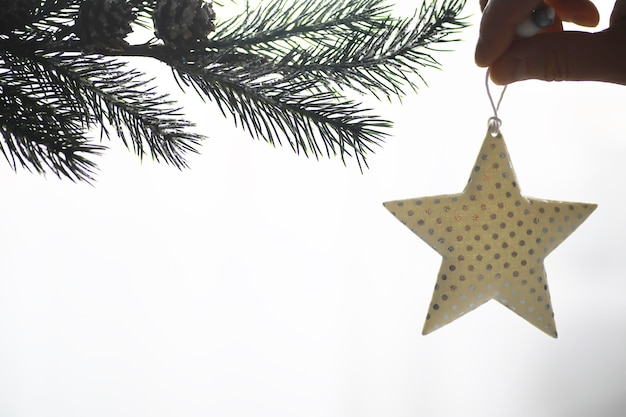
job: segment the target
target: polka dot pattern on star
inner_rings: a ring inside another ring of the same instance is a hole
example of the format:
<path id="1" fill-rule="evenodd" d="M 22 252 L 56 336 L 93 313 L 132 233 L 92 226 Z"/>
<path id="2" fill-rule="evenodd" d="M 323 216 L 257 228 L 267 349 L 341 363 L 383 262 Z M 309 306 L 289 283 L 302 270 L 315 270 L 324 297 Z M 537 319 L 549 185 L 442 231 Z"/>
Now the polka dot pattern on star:
<path id="1" fill-rule="evenodd" d="M 447 324 L 492 299 L 501 303 L 546 333 L 556 337 L 556 330 L 544 263 L 544 258 L 563 241 L 591 214 L 597 205 L 542 200 L 522 196 L 502 135 L 487 135 L 463 193 L 388 202 L 384 204 L 398 219 L 440 254 L 443 258 L 424 328 L 424 335 Z"/>

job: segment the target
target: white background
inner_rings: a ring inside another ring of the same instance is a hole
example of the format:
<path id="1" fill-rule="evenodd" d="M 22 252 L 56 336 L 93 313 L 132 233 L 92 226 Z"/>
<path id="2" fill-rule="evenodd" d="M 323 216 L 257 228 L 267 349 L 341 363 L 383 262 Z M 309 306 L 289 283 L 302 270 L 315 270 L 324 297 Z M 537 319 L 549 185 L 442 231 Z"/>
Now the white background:
<path id="1" fill-rule="evenodd" d="M 378 113 L 396 122 L 389 141 L 369 159 L 372 168 L 361 174 L 354 163 L 345 167 L 337 160 L 312 161 L 250 138 L 222 116 L 213 104 L 201 105 L 192 91 L 184 97 L 189 115 L 210 138 L 185 172 L 138 159 L 113 139 L 111 151 L 98 160 L 101 169 L 93 186 L 0 168 L 0 417 L 208 416 L 337 417 L 406 416 L 615 417 L 626 409 L 626 317 L 624 268 L 626 119 L 624 115 L 624 87 L 597 83 L 549 83 L 530 81 L 510 86 L 502 106 L 503 131 L 523 193 L 534 197 L 599 203 L 593 215 L 545 261 L 560 339 L 552 339 L 494 301 L 426 337 L 421 332 L 441 258 L 383 208 L 382 201 L 462 191 L 484 136 L 491 111 L 484 89 L 484 70 L 474 67 L 473 53 L 480 13 L 477 3 L 465 8 L 474 25 L 461 33 L 462 42 L 448 45 L 456 51 L 435 54 L 445 70 L 423 70 L 429 85 L 398 103 L 371 103 Z M 162 87 L 182 98 L 166 69 L 157 69 Z M 605 29 L 613 2 L 600 3 Z"/>

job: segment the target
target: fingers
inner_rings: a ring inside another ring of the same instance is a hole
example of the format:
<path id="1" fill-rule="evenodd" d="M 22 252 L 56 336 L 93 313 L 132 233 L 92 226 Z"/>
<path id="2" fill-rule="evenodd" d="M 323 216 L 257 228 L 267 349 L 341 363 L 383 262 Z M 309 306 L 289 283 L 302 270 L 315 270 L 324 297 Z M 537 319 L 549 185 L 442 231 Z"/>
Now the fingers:
<path id="1" fill-rule="evenodd" d="M 610 26 L 613 26 L 625 21 L 626 19 L 626 0 L 617 0 L 610 18 Z"/>
<path id="2" fill-rule="evenodd" d="M 475 57 L 478 66 L 489 66 L 492 80 L 500 85 L 527 79 L 556 80 L 591 80 L 612 82 L 626 85 L 626 0 L 617 0 L 611 17 L 609 29 L 595 34 L 579 32 L 562 32 L 561 20 L 584 26 L 596 26 L 600 20 L 598 10 L 590 0 L 544 0 L 545 3 L 555 9 L 557 16 L 555 24 L 538 36 L 526 39 L 514 39 L 515 27 L 532 13 L 542 2 L 535 0 L 479 0 L 484 11 Z"/>
<path id="3" fill-rule="evenodd" d="M 570 0 L 546 0 L 546 3 L 555 9 L 557 15 L 564 21 L 574 23 L 581 26 L 590 27 L 596 26 L 599 22 L 600 16 L 596 7 L 590 0 L 578 0 L 574 1 Z"/>
<path id="4" fill-rule="evenodd" d="M 542 34 L 531 38 L 518 40 L 499 58 L 490 67 L 490 73 L 493 81 L 498 84 L 506 84 L 527 79 L 537 79 L 549 81 L 556 80 L 590 80 L 611 82 L 626 85 L 626 24 L 598 33 L 572 32 L 550 33 Z"/>
<path id="5" fill-rule="evenodd" d="M 475 61 L 480 66 L 488 66 L 501 54 L 505 51 L 514 39 L 515 27 L 529 16 L 535 8 L 541 4 L 541 0 L 519 0 L 512 2 L 509 0 L 490 0 L 485 7 L 480 27 L 480 33 L 475 54 Z"/>
<path id="6" fill-rule="evenodd" d="M 480 29 L 480 34 L 476 49 L 475 60 L 478 65 L 483 67 L 491 65 L 511 44 L 515 38 L 515 27 L 522 22 L 538 7 L 542 4 L 541 0 L 517 0 L 513 3 L 509 0 L 489 0 L 485 7 Z M 599 20 L 599 14 L 594 4 L 589 0 L 545 0 L 545 3 L 553 7 L 560 19 L 585 26 L 596 26 Z M 550 30 L 559 30 L 561 26 L 556 25 Z M 626 3 L 626 0 L 620 0 L 621 3 Z M 482 7 L 485 0 L 481 0 Z"/>

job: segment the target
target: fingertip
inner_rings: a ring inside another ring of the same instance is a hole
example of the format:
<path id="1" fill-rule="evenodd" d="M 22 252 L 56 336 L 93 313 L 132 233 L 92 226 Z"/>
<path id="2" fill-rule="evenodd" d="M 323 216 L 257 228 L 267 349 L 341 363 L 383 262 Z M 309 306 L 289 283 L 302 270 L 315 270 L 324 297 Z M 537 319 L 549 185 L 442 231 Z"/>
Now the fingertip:
<path id="1" fill-rule="evenodd" d="M 527 79 L 527 65 L 522 59 L 510 57 L 504 57 L 504 58 L 497 60 L 494 64 L 489 67 L 490 77 L 493 83 L 500 85 L 505 85 L 520 81 Z"/>
<path id="2" fill-rule="evenodd" d="M 500 86 L 504 86 L 512 83 L 516 81 L 506 77 L 502 77 L 498 75 L 494 74 L 495 73 L 490 70 L 490 80 L 496 85 Z"/>
<path id="3" fill-rule="evenodd" d="M 485 67 L 489 65 L 486 61 L 484 44 L 482 38 L 479 37 L 478 41 L 477 41 L 474 55 L 475 63 L 480 67 Z"/>
<path id="4" fill-rule="evenodd" d="M 490 64 L 489 63 L 486 59 L 480 40 L 478 44 L 477 44 L 474 56 L 475 62 L 477 66 L 482 67 L 486 67 Z"/>
<path id="5" fill-rule="evenodd" d="M 588 14 L 579 14 L 568 16 L 562 16 L 562 20 L 573 23 L 580 26 L 587 27 L 594 27 L 598 25 L 600 20 L 600 17 L 596 10 L 596 13 L 592 15 Z"/>
<path id="6" fill-rule="evenodd" d="M 499 51 L 501 47 L 500 45 L 493 45 L 493 42 L 489 42 L 484 39 L 481 35 L 477 42 L 474 56 L 476 64 L 480 67 L 487 67 L 491 65 L 497 58 L 497 51 Z"/>
<path id="7" fill-rule="evenodd" d="M 513 7 L 509 0 L 491 0 L 486 4 L 480 26 L 479 35 L 475 53 L 475 61 L 478 66 L 483 67 L 491 66 L 496 59 L 508 49 L 515 38 L 516 25 L 528 18 L 537 5 L 536 2 L 541 0 L 519 0 Z"/>
<path id="8" fill-rule="evenodd" d="M 594 27 L 598 25 L 600 20 L 600 15 L 598 9 L 591 1 L 585 0 L 578 0 L 574 1 L 570 0 L 552 0 L 550 2 L 555 9 L 559 17 L 564 21 L 570 22 L 580 26 L 589 27 Z"/>

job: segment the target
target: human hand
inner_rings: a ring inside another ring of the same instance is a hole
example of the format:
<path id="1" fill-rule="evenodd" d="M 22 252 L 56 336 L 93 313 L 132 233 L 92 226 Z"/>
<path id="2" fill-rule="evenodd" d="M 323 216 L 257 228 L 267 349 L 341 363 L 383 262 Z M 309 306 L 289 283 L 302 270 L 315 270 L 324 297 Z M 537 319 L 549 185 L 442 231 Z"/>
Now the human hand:
<path id="1" fill-rule="evenodd" d="M 592 27 L 598 24 L 599 14 L 594 4 L 587 0 L 548 0 L 544 2 L 555 9 L 557 18 L 552 26 L 534 37 L 521 39 L 515 39 L 515 28 L 543 3 L 539 0 L 488 0 L 480 0 L 484 9 L 475 56 L 476 64 L 482 67 L 489 67 L 492 80 L 499 85 L 527 79 L 554 80 L 590 80 L 611 82 L 626 85 L 626 0 L 617 0 L 610 18 L 610 27 L 603 31 L 595 33 L 572 31 L 563 31 L 562 21 L 568 21 L 583 26 Z"/>

